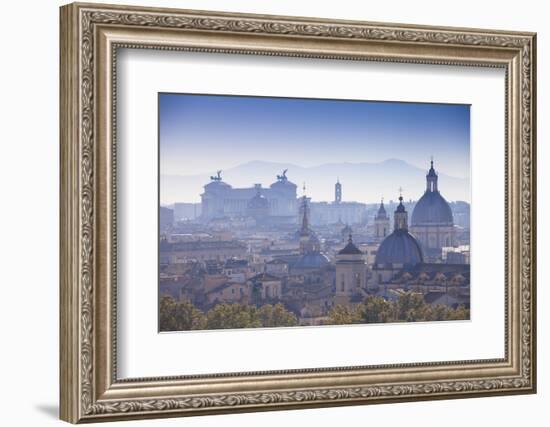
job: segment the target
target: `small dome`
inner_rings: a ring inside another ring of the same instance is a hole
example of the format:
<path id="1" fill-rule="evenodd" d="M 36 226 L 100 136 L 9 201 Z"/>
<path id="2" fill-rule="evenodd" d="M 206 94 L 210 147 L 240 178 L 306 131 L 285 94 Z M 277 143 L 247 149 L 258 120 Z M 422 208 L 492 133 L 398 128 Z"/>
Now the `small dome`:
<path id="1" fill-rule="evenodd" d="M 292 267 L 296 269 L 318 269 L 331 263 L 330 262 L 326 255 L 319 252 L 313 252 L 315 253 L 310 253 L 300 256 L 296 262 Z"/>
<path id="2" fill-rule="evenodd" d="M 343 249 L 338 252 L 339 255 L 361 255 L 363 254 L 352 241 L 350 236 L 348 243 Z"/>
<path id="3" fill-rule="evenodd" d="M 435 224 L 453 224 L 453 218 L 452 211 L 448 203 L 441 195 L 439 191 L 426 191 L 416 204 L 412 214 L 411 221 L 412 226 L 418 225 Z"/>
<path id="4" fill-rule="evenodd" d="M 396 264 L 401 264 L 405 266 L 414 266 L 422 262 L 423 262 L 423 255 L 419 244 L 415 238 L 406 230 L 395 230 L 394 232 L 384 239 L 377 251 L 375 260 L 375 264 L 380 267 L 380 266 Z"/>

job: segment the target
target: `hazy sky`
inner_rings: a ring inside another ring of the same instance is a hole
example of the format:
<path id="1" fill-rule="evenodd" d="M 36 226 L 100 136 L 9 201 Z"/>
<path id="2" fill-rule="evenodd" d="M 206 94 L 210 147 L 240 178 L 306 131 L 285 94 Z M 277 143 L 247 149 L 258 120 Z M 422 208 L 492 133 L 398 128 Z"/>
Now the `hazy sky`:
<path id="1" fill-rule="evenodd" d="M 306 167 L 337 162 L 377 162 L 392 158 L 401 159 L 424 169 L 431 155 L 436 157 L 439 171 L 457 177 L 469 177 L 470 106 L 463 105 L 356 101 L 173 94 L 159 94 L 160 146 L 160 160 L 161 174 L 186 175 L 213 173 L 218 169 L 226 169 L 253 160 L 288 162 Z"/>

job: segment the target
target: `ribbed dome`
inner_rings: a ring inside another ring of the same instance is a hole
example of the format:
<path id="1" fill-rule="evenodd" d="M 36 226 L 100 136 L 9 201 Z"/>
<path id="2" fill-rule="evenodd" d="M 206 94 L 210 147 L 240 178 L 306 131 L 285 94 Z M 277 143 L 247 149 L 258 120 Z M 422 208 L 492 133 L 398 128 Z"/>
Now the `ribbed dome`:
<path id="1" fill-rule="evenodd" d="M 314 253 L 309 253 L 301 256 L 292 267 L 296 269 L 318 269 L 330 263 L 329 259 L 323 254 L 319 252 L 312 252 Z"/>
<path id="2" fill-rule="evenodd" d="M 343 249 L 338 252 L 339 255 L 361 255 L 363 254 L 354 244 L 351 240 L 348 243 Z"/>
<path id="3" fill-rule="evenodd" d="M 423 261 L 422 251 L 418 242 L 407 230 L 394 230 L 394 232 L 384 239 L 377 251 L 375 262 L 377 266 L 396 264 L 401 264 L 407 266 L 414 266 Z"/>
<path id="4" fill-rule="evenodd" d="M 426 191 L 417 203 L 413 211 L 411 219 L 411 225 L 442 224 L 453 225 L 453 217 L 451 209 L 448 203 L 441 195 L 439 191 Z"/>

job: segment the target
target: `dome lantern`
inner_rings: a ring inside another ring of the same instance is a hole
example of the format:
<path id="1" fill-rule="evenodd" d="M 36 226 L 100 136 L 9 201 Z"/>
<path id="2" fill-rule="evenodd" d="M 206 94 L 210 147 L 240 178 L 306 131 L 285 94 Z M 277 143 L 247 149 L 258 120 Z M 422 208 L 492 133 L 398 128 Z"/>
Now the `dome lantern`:
<path id="1" fill-rule="evenodd" d="M 438 176 L 433 166 L 433 159 L 430 168 L 426 176 L 427 187 L 425 192 L 416 204 L 412 214 L 411 221 L 411 226 L 418 226 L 430 224 L 447 225 L 453 226 L 453 218 L 452 211 L 449 205 L 438 190 Z"/>
<path id="2" fill-rule="evenodd" d="M 438 190 L 438 176 L 436 172 L 435 171 L 433 164 L 434 164 L 433 157 L 432 158 L 430 164 L 430 168 L 427 175 L 426 176 L 426 192 L 437 192 Z"/>
<path id="3" fill-rule="evenodd" d="M 394 214 L 394 231 L 400 231 L 398 230 L 407 231 L 408 229 L 408 214 L 403 203 L 403 198 L 401 194 L 399 197 L 399 203 Z"/>

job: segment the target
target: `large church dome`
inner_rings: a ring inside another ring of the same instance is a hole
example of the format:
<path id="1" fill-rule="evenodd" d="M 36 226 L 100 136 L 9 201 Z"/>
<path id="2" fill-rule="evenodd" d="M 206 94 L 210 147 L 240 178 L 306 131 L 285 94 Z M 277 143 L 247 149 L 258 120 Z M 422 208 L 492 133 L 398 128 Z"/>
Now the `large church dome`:
<path id="1" fill-rule="evenodd" d="M 331 263 L 330 262 L 327 256 L 319 252 L 314 252 L 312 253 L 308 253 L 300 256 L 296 262 L 296 263 L 292 265 L 292 269 L 319 269 Z"/>
<path id="2" fill-rule="evenodd" d="M 413 266 L 423 262 L 423 258 L 422 251 L 418 242 L 407 230 L 397 230 L 384 239 L 377 251 L 375 260 L 375 264 L 379 267 L 386 265 L 400 264 L 406 266 Z"/>
<path id="3" fill-rule="evenodd" d="M 437 224 L 453 224 L 453 218 L 452 211 L 448 203 L 438 191 L 436 192 L 425 192 L 416 204 L 411 217 L 411 224 L 412 226 L 438 223 Z"/>
<path id="4" fill-rule="evenodd" d="M 408 232 L 408 215 L 402 202 L 403 197 L 399 196 L 399 204 L 394 214 L 394 229 L 392 233 L 383 240 L 377 251 L 375 262 L 376 268 L 393 268 L 395 264 L 403 266 L 411 267 L 423 262 L 423 256 L 421 247 L 415 237 Z"/>
<path id="5" fill-rule="evenodd" d="M 433 166 L 433 159 L 430 168 L 426 177 L 426 191 L 416 204 L 412 214 L 411 221 L 411 226 L 418 226 L 435 224 L 442 225 L 453 225 L 453 218 L 452 211 L 448 203 L 441 194 L 438 189 L 438 177 Z"/>

